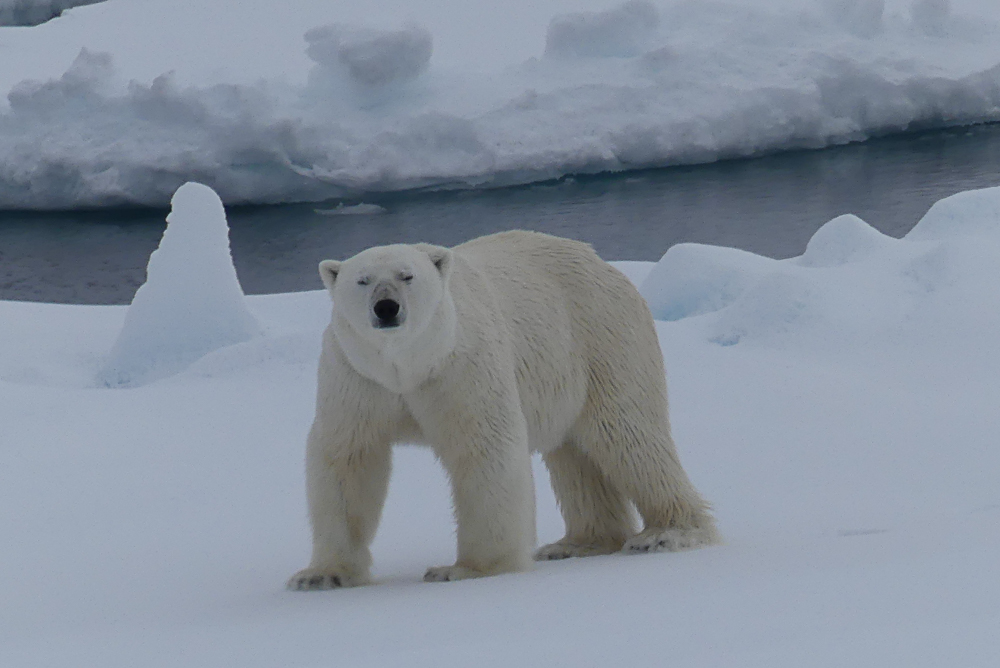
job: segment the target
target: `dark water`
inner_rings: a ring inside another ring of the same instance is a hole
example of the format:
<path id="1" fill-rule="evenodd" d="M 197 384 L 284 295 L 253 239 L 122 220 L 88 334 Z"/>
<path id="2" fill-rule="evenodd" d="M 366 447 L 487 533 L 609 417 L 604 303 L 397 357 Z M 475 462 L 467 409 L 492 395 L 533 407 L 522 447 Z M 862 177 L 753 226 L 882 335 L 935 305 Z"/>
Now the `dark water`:
<path id="1" fill-rule="evenodd" d="M 801 254 L 810 236 L 827 220 L 844 213 L 855 213 L 886 234 L 899 237 L 906 233 L 936 200 L 966 189 L 1000 185 L 1000 124 L 880 139 L 837 148 L 779 154 L 755 159 L 592 177 L 569 178 L 556 182 L 501 190 L 371 195 L 362 201 L 384 207 L 385 213 L 370 215 L 321 215 L 314 211 L 337 204 L 231 208 L 229 214 L 234 261 L 245 291 L 250 294 L 319 289 L 316 265 L 323 258 L 342 259 L 375 244 L 426 241 L 450 246 L 480 235 L 513 228 L 533 229 L 589 241 L 605 259 L 656 260 L 676 242 L 695 242 L 731 246 L 778 258 Z M 127 303 L 144 279 L 145 265 L 162 232 L 166 210 L 119 210 L 113 211 L 50 213 L 0 212 L 0 299 L 85 303 Z"/>

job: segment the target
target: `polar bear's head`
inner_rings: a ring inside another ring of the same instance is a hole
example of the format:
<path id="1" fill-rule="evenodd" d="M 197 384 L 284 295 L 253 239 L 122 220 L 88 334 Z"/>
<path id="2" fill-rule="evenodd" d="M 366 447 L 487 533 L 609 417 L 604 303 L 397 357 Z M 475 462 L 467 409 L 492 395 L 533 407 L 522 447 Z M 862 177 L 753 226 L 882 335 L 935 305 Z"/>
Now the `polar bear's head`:
<path id="1" fill-rule="evenodd" d="M 417 245 L 395 245 L 371 248 L 343 262 L 328 260 L 321 262 L 319 267 L 321 278 L 332 296 L 337 312 L 359 331 L 372 329 L 384 334 L 398 335 L 423 329 L 434 314 L 446 290 L 451 271 L 452 250 L 443 247 L 421 244 Z"/>
<path id="2" fill-rule="evenodd" d="M 320 275 L 333 300 L 333 333 L 351 363 L 360 373 L 392 389 L 410 384 L 404 379 L 421 375 L 428 361 L 438 360 L 449 352 L 454 334 L 454 306 L 448 289 L 454 254 L 447 248 L 425 244 L 383 246 L 368 249 L 342 262 L 326 260 L 319 264 Z"/>

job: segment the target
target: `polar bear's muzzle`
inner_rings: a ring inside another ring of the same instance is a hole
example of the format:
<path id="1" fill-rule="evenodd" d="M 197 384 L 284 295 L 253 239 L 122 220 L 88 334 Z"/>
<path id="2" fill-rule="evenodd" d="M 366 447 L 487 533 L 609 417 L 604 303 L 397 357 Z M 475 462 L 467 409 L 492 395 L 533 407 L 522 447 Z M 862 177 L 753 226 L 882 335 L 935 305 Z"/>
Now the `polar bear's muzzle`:
<path id="1" fill-rule="evenodd" d="M 401 303 L 395 291 L 389 286 L 379 285 L 373 293 L 371 309 L 371 319 L 373 327 L 380 329 L 387 329 L 399 327 L 405 321 L 405 313 Z"/>
<path id="2" fill-rule="evenodd" d="M 401 323 L 399 318 L 400 304 L 396 301 L 392 299 L 383 299 L 376 302 L 373 307 L 373 313 L 375 316 L 375 327 L 381 328 L 398 327 Z"/>

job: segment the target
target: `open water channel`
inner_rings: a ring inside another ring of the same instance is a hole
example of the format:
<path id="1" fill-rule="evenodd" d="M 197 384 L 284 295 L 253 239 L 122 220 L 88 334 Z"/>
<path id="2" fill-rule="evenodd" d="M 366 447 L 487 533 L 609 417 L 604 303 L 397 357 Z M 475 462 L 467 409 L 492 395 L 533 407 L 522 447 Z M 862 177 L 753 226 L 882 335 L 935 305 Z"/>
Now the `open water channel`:
<path id="1" fill-rule="evenodd" d="M 1000 124 L 890 137 L 815 151 L 797 151 L 744 160 L 607 175 L 567 178 L 552 182 L 504 189 L 413 193 L 374 194 L 346 202 L 258 207 L 237 207 L 228 209 L 234 260 L 244 290 L 250 294 L 320 289 L 316 266 L 322 258 L 342 259 L 372 245 L 425 241 L 449 246 L 491 232 L 521 227 L 589 241 L 606 260 L 658 260 L 673 243 L 693 242 L 736 247 L 777 258 L 800 255 L 812 234 L 827 220 L 844 213 L 855 213 L 887 235 L 903 236 L 936 200 L 963 190 L 1000 185 Z M 0 299 L 77 303 L 128 303 L 145 277 L 145 265 L 164 228 L 166 211 L 129 209 L 49 213 L 0 211 Z"/>

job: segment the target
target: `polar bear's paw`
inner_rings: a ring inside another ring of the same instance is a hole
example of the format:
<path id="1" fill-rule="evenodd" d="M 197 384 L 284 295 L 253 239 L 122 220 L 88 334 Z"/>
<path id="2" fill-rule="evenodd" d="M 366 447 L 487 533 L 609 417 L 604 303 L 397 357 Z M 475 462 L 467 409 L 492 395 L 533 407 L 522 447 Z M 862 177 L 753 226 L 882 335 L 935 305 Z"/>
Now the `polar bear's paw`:
<path id="1" fill-rule="evenodd" d="M 367 583 L 367 579 L 351 575 L 332 569 L 307 568 L 298 572 L 288 580 L 286 588 L 293 591 L 315 591 L 357 586 Z"/>
<path id="2" fill-rule="evenodd" d="M 601 544 L 582 544 L 569 541 L 564 539 L 541 547 L 534 554 L 534 559 L 538 561 L 567 559 L 567 558 L 605 555 L 618 551 L 621 544 L 617 547 Z"/>
<path id="3" fill-rule="evenodd" d="M 465 567 L 454 565 L 453 566 L 433 567 L 429 568 L 426 572 L 423 579 L 426 582 L 441 582 L 454 581 L 473 578 L 483 577 L 484 573 Z"/>
<path id="4" fill-rule="evenodd" d="M 717 538 L 714 528 L 686 528 L 658 529 L 654 528 L 645 530 L 627 541 L 622 551 L 629 554 L 634 554 L 650 552 L 680 551 L 698 548 L 716 542 Z"/>

